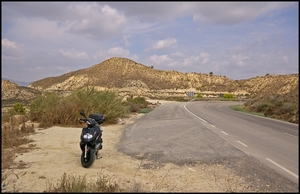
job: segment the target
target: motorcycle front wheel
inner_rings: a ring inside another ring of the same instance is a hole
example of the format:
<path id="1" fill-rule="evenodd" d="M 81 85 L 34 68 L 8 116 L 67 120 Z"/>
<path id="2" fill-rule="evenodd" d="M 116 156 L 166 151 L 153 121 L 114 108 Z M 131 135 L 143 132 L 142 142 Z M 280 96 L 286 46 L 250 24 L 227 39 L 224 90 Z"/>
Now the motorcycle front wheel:
<path id="1" fill-rule="evenodd" d="M 89 168 L 94 162 L 96 157 L 95 154 L 95 150 L 91 148 L 89 148 L 85 159 L 84 155 L 85 156 L 84 150 L 81 155 L 81 163 L 84 168 Z"/>

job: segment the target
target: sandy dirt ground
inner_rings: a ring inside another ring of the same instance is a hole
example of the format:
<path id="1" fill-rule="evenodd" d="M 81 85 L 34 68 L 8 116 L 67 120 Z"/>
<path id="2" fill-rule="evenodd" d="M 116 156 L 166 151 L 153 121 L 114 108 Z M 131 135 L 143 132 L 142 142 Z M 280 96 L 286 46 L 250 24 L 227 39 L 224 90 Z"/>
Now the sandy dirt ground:
<path id="1" fill-rule="evenodd" d="M 177 166 L 171 163 L 167 164 L 162 167 L 155 167 L 147 168 L 148 161 L 135 159 L 117 151 L 116 145 L 122 134 L 122 130 L 126 125 L 130 124 L 144 114 L 136 114 L 128 118 L 122 120 L 123 124 L 102 126 L 103 134 L 103 149 L 99 151 L 100 158 L 96 160 L 90 168 L 82 168 L 80 161 L 81 151 L 79 147 L 81 128 L 69 128 L 56 126 L 45 129 L 36 129 L 36 133 L 29 137 L 35 141 L 25 146 L 33 147 L 31 151 L 21 154 L 17 154 L 15 160 L 15 166 L 22 164 L 26 167 L 21 169 L 16 167 L 11 170 L 11 175 L 6 179 L 5 186 L 2 185 L 2 192 L 47 192 L 51 185 L 59 184 L 64 173 L 75 176 L 86 176 L 87 179 L 94 181 L 102 175 L 109 177 L 121 187 L 131 192 L 135 191 L 146 192 L 245 192 L 249 191 L 249 187 L 244 179 L 236 175 L 229 169 L 221 165 L 215 164 L 212 165 L 202 164 L 190 166 L 186 165 L 182 166 Z"/>

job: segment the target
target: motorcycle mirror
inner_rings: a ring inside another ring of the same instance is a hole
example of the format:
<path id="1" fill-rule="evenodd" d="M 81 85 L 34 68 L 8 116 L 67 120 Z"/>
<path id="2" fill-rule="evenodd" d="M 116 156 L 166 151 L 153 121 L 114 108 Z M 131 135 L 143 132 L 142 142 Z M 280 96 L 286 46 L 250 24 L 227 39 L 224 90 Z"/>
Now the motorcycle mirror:
<path id="1" fill-rule="evenodd" d="M 80 112 L 80 116 L 81 115 L 86 118 L 85 113 L 85 112 L 81 110 Z"/>

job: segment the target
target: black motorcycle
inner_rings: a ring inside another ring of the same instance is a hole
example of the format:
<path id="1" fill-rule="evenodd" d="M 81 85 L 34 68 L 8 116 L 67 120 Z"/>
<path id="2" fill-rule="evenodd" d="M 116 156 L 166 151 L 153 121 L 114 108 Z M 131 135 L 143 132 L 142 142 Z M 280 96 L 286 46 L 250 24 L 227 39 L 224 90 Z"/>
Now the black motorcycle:
<path id="1" fill-rule="evenodd" d="M 80 147 L 82 151 L 81 158 L 81 162 L 82 166 L 86 168 L 90 167 L 98 156 L 98 150 L 102 149 L 102 142 L 103 144 L 102 137 L 102 132 L 100 124 L 102 124 L 105 120 L 104 116 L 101 114 L 90 114 L 88 118 L 86 117 L 85 112 L 81 111 L 80 110 L 80 115 L 81 115 L 85 118 L 79 118 L 80 122 L 83 122 L 87 124 L 87 127 L 82 128 L 82 132 L 80 136 L 81 141 L 80 142 Z"/>

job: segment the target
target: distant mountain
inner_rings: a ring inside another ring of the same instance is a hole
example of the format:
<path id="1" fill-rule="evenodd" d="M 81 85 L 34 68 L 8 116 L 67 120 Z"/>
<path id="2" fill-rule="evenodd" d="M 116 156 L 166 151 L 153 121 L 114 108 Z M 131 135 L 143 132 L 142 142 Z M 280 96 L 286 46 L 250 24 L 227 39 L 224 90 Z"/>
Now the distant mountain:
<path id="1" fill-rule="evenodd" d="M 15 83 L 19 86 L 27 86 L 31 84 L 30 82 L 26 82 L 20 81 L 15 80 L 6 78 L 2 78 L 3 80 L 7 80 L 11 82 Z"/>

